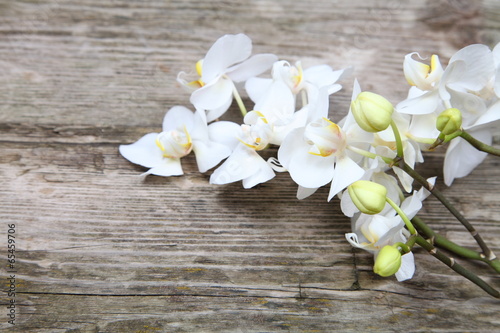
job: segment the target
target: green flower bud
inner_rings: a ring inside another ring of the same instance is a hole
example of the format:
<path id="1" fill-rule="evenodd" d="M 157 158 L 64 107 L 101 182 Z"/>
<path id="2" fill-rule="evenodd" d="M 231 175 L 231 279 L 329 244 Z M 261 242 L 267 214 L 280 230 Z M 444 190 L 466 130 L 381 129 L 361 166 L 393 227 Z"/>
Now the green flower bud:
<path id="1" fill-rule="evenodd" d="M 384 209 L 386 202 L 387 190 L 384 186 L 374 182 L 362 180 L 355 182 L 348 187 L 348 191 L 351 198 L 353 202 L 359 210 L 363 213 L 371 215 L 378 214 Z"/>
<path id="2" fill-rule="evenodd" d="M 436 123 L 436 127 L 439 131 L 445 135 L 449 135 L 454 133 L 460 129 L 462 124 L 462 116 L 460 110 L 453 108 L 449 108 L 441 113 L 438 117 Z"/>
<path id="3" fill-rule="evenodd" d="M 388 128 L 392 121 L 392 115 L 394 108 L 392 104 L 386 99 L 380 95 L 370 92 L 361 92 L 354 101 L 351 102 L 351 110 L 358 125 L 364 130 L 368 132 L 374 133 L 382 131 Z"/>
<path id="4" fill-rule="evenodd" d="M 402 257 L 400 251 L 396 248 L 389 245 L 385 245 L 380 251 L 376 259 L 374 264 L 373 271 L 377 274 L 383 277 L 387 277 L 392 275 L 396 273 L 399 269 L 402 261 Z"/>

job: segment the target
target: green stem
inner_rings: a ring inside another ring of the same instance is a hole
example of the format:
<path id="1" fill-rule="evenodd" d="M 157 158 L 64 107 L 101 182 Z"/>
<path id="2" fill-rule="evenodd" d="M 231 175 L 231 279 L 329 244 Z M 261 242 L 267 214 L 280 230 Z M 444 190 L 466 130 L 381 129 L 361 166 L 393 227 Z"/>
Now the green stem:
<path id="1" fill-rule="evenodd" d="M 394 248 L 400 247 L 404 253 L 405 254 L 411 251 L 411 247 L 407 244 L 401 242 L 397 242 L 392 245 Z"/>
<path id="2" fill-rule="evenodd" d="M 406 215 L 400 208 L 397 204 L 388 197 L 386 197 L 386 201 L 393 207 L 404 222 L 410 233 L 410 234 L 415 235 L 416 233 L 416 231 L 413 225 Z"/>
<path id="3" fill-rule="evenodd" d="M 234 85 L 233 86 L 233 95 L 240 109 L 240 111 L 243 117 L 247 114 L 247 110 L 243 102 L 239 93 Z"/>
<path id="4" fill-rule="evenodd" d="M 391 122 L 391 127 L 393 131 L 395 137 L 397 150 L 397 156 L 402 159 L 404 158 L 403 151 L 403 147 L 401 137 L 399 131 L 396 124 L 395 123 L 393 119 Z"/>
<path id="5" fill-rule="evenodd" d="M 482 238 L 479 234 L 466 218 L 449 202 L 439 190 L 432 185 L 422 176 L 407 164 L 403 161 L 399 161 L 399 167 L 403 170 L 430 192 L 455 216 L 470 233 L 476 241 L 480 247 L 483 253 L 487 260 L 491 261 L 498 260 L 495 254 L 491 251 Z"/>
<path id="6" fill-rule="evenodd" d="M 378 157 L 380 157 L 386 164 L 390 164 L 393 163 L 393 159 L 379 155 L 357 147 L 351 145 L 347 145 L 346 148 L 356 153 L 366 157 L 369 158 L 374 159 Z"/>
<path id="7" fill-rule="evenodd" d="M 445 249 L 458 255 L 464 258 L 481 261 L 486 263 L 494 269 L 498 273 L 500 273 L 500 260 L 495 260 L 491 261 L 486 258 L 481 254 L 476 251 L 465 248 L 451 241 L 435 232 L 424 222 L 418 217 L 414 217 L 412 220 L 413 225 L 415 226 L 419 233 L 426 236 L 432 243 L 441 248 Z"/>
<path id="8" fill-rule="evenodd" d="M 420 245 L 422 248 L 426 249 L 429 253 L 452 269 L 459 274 L 463 276 L 481 288 L 485 291 L 490 295 L 496 298 L 500 298 L 500 294 L 497 290 L 492 287 L 479 277 L 465 268 L 459 264 L 452 258 L 448 257 L 441 252 L 428 242 L 421 236 L 417 236 L 416 243 Z"/>
<path id="9" fill-rule="evenodd" d="M 500 150 L 495 148 L 480 141 L 476 139 L 466 132 L 466 131 L 462 130 L 459 135 L 461 137 L 474 147 L 479 150 L 496 156 L 500 156 Z"/>

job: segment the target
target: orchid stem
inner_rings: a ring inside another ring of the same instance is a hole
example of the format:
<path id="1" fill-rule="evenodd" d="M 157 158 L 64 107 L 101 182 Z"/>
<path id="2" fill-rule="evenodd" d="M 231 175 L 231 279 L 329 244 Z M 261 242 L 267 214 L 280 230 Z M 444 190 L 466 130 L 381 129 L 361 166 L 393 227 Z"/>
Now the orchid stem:
<path id="1" fill-rule="evenodd" d="M 482 238 L 479 234 L 466 218 L 449 202 L 439 190 L 432 185 L 422 176 L 402 160 L 399 163 L 399 167 L 403 170 L 430 192 L 449 210 L 451 214 L 455 216 L 469 232 L 477 242 L 487 260 L 491 261 L 498 260 L 495 254 L 491 251 Z"/>
<path id="2" fill-rule="evenodd" d="M 416 233 L 416 231 L 413 225 L 406 215 L 400 208 L 397 204 L 388 197 L 386 197 L 386 201 L 391 205 L 393 209 L 395 209 L 399 216 L 401 217 L 409 231 L 411 235 L 415 235 Z"/>
<path id="3" fill-rule="evenodd" d="M 397 126 L 393 119 L 391 122 L 391 127 L 393 131 L 395 137 L 396 143 L 397 152 L 397 156 L 403 159 L 404 158 L 402 141 L 401 138 L 399 130 L 397 127 Z"/>
<path id="4" fill-rule="evenodd" d="M 462 138 L 477 149 L 484 152 L 497 156 L 500 156 L 500 150 L 495 148 L 480 141 L 476 139 L 466 132 L 466 131 L 462 130 L 459 135 Z"/>
<path id="5" fill-rule="evenodd" d="M 240 109 L 240 111 L 243 117 L 246 116 L 247 112 L 247 110 L 244 104 L 238 91 L 234 85 L 233 86 L 233 95 Z"/>
<path id="6" fill-rule="evenodd" d="M 350 145 L 349 144 L 346 148 L 358 154 L 366 157 L 372 159 L 379 157 L 387 164 L 391 164 L 393 161 L 393 159 L 379 155 L 357 147 Z"/>
<path id="7" fill-rule="evenodd" d="M 425 240 L 422 236 L 417 236 L 416 243 L 418 244 L 436 258 L 445 264 L 453 270 L 466 278 L 481 288 L 485 291 L 490 295 L 496 298 L 500 298 L 500 293 L 479 277 L 459 264 L 452 258 L 448 257 L 430 243 Z"/>
<path id="8" fill-rule="evenodd" d="M 412 222 L 418 231 L 418 232 L 428 238 L 431 242 L 433 244 L 441 248 L 452 252 L 464 258 L 481 261 L 486 263 L 492 267 L 497 273 L 500 273 L 500 261 L 496 260 L 490 261 L 481 254 L 476 251 L 465 248 L 455 243 L 440 235 L 433 230 L 424 222 L 419 218 L 415 216 L 412 220 Z"/>

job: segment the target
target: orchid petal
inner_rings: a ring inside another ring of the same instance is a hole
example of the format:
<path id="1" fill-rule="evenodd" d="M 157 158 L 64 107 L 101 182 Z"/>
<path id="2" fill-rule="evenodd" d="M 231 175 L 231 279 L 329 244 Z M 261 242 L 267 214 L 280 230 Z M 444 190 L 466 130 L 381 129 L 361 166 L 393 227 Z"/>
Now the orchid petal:
<path id="1" fill-rule="evenodd" d="M 338 193 L 349 185 L 363 177 L 365 170 L 362 168 L 349 157 L 345 155 L 337 159 L 334 171 L 332 184 L 329 191 L 328 202 Z"/>
<path id="2" fill-rule="evenodd" d="M 197 141 L 194 145 L 193 150 L 195 154 L 198 167 L 199 171 L 203 173 L 217 165 L 217 164 L 230 155 L 231 149 L 228 147 L 219 143 L 207 141 L 205 142 L 201 141 Z"/>
<path id="3" fill-rule="evenodd" d="M 250 57 L 252 49 L 252 42 L 250 38 L 243 34 L 239 34 L 235 35 L 225 35 L 218 39 L 212 46 L 207 53 L 203 61 L 202 70 L 202 81 L 207 83 L 210 82 L 219 76 L 224 74 L 229 67 L 237 63 L 241 62 Z"/>
<path id="4" fill-rule="evenodd" d="M 124 158 L 133 163 L 143 166 L 147 168 L 152 168 L 156 166 L 161 165 L 164 161 L 161 150 L 156 144 L 156 139 L 159 133 L 149 133 L 140 138 L 139 140 L 134 143 L 126 145 L 119 145 L 119 151 Z"/>
<path id="5" fill-rule="evenodd" d="M 231 68 L 227 71 L 226 75 L 234 82 L 243 82 L 248 80 L 249 78 L 257 76 L 261 74 L 271 68 L 274 62 L 278 60 L 277 56 L 273 54 L 258 54 L 251 57 L 242 63 Z"/>
<path id="6" fill-rule="evenodd" d="M 179 158 L 165 158 L 162 165 L 157 166 L 152 168 L 143 174 L 151 174 L 161 176 L 176 176 L 183 175 L 183 173 L 180 160 Z"/>
<path id="7" fill-rule="evenodd" d="M 241 180 L 243 180 L 243 184 L 244 188 L 249 188 L 266 181 L 274 177 L 275 173 L 265 160 L 254 150 L 248 148 L 241 144 L 234 151 L 222 165 L 214 171 L 210 178 L 210 184 L 225 184 Z"/>
<path id="8" fill-rule="evenodd" d="M 185 127 L 188 132 L 190 132 L 194 125 L 194 115 L 193 111 L 192 111 L 187 108 L 183 106 L 174 106 L 166 112 L 163 121 L 162 128 L 164 132 L 177 129 L 180 127 Z"/>
<path id="9" fill-rule="evenodd" d="M 467 142 L 461 138 L 456 138 L 451 141 L 446 153 L 444 163 L 444 181 L 447 186 L 450 186 L 455 178 L 465 177 L 486 158 L 487 153 L 479 151 L 472 146 Z M 477 139 L 487 144 L 491 144 L 492 140 L 492 133 L 488 130 L 480 130 L 469 133 Z"/>
<path id="10" fill-rule="evenodd" d="M 233 99 L 232 96 L 225 101 L 225 103 L 215 109 L 207 110 L 206 113 L 207 122 L 211 122 L 216 120 L 219 118 L 228 110 L 232 103 Z"/>
<path id="11" fill-rule="evenodd" d="M 267 92 L 273 81 L 272 79 L 255 77 L 252 77 L 245 82 L 245 89 L 250 99 L 256 104 L 260 99 Z"/>
<path id="12" fill-rule="evenodd" d="M 500 120 L 500 101 L 497 101 L 497 102 L 490 106 L 486 112 L 474 123 L 473 127 L 479 126 L 487 124 L 491 124 L 492 122 Z"/>
<path id="13" fill-rule="evenodd" d="M 319 188 L 307 188 L 300 186 L 298 186 L 297 195 L 297 199 L 301 200 L 306 198 L 310 196 L 315 193 L 318 189 Z"/>
<path id="14" fill-rule="evenodd" d="M 397 104 L 396 108 L 399 113 L 416 115 L 417 114 L 429 114 L 433 112 L 437 109 L 439 103 L 439 99 L 438 90 L 426 92 L 422 95 L 404 100 Z"/>
<path id="15" fill-rule="evenodd" d="M 356 212 L 359 212 L 359 210 L 354 203 L 351 198 L 348 192 L 349 191 L 344 191 L 341 198 L 341 210 L 344 215 L 348 217 L 353 217 Z"/>
<path id="16" fill-rule="evenodd" d="M 450 59 L 449 63 L 451 64 L 457 61 L 463 61 L 466 65 L 466 70 L 461 72 L 459 85 L 466 90 L 473 91 L 480 91 L 490 80 L 494 74 L 494 58 L 488 46 L 480 44 L 473 44 L 465 47 L 454 54 Z"/>
<path id="17" fill-rule="evenodd" d="M 208 129 L 210 140 L 220 143 L 229 147 L 232 151 L 238 146 L 240 142 L 237 137 L 241 135 L 241 126 L 233 122 L 225 121 L 220 121 L 212 123 L 208 127 Z"/>
<path id="18" fill-rule="evenodd" d="M 401 282 L 412 278 L 414 274 L 415 270 L 414 256 L 412 252 L 408 252 L 401 257 L 401 266 L 395 275 L 398 281 Z"/>
<path id="19" fill-rule="evenodd" d="M 229 107 L 228 101 L 231 101 L 233 92 L 234 85 L 229 79 L 219 78 L 218 80 L 204 86 L 197 90 L 192 93 L 190 100 L 191 102 L 197 109 L 210 110 L 216 109 L 226 105 Z"/>

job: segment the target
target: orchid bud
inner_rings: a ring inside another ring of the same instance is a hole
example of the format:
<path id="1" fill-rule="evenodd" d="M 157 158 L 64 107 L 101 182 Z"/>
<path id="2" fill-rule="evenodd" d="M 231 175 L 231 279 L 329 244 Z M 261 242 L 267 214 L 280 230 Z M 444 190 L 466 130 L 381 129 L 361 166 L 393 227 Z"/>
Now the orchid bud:
<path id="1" fill-rule="evenodd" d="M 442 112 L 438 117 L 436 123 L 436 127 L 441 133 L 445 135 L 449 135 L 454 133 L 460 129 L 462 124 L 462 116 L 460 110 L 453 108 L 449 108 Z"/>
<path id="2" fill-rule="evenodd" d="M 387 190 L 384 186 L 374 182 L 362 180 L 355 182 L 348 187 L 348 192 L 353 202 L 360 211 L 365 214 L 374 215 L 380 213 L 384 209 L 386 202 Z"/>
<path id="3" fill-rule="evenodd" d="M 374 133 L 382 131 L 388 128 L 392 121 L 392 115 L 394 108 L 392 104 L 386 99 L 380 95 L 370 92 L 361 92 L 354 101 L 351 102 L 351 110 L 358 125 L 364 130 L 368 132 Z"/>
<path id="4" fill-rule="evenodd" d="M 402 261 L 402 257 L 400 251 L 393 246 L 387 245 L 381 249 L 376 258 L 373 270 L 375 273 L 383 277 L 387 277 L 393 275 L 398 271 L 401 266 Z"/>

